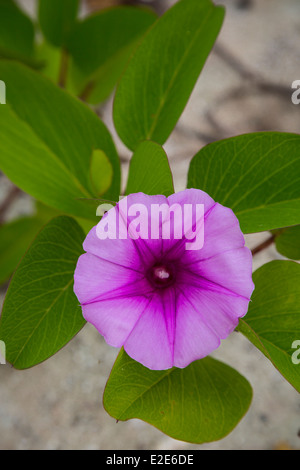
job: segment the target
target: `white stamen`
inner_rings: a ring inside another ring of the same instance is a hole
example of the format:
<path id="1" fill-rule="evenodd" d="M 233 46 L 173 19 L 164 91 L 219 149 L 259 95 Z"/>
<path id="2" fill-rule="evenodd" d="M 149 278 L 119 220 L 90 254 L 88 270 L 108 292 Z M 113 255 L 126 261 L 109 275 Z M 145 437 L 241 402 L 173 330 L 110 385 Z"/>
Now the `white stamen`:
<path id="1" fill-rule="evenodd" d="M 170 273 L 163 267 L 156 267 L 154 270 L 154 275 L 158 278 L 162 280 L 167 279 L 169 279 L 170 275 Z"/>

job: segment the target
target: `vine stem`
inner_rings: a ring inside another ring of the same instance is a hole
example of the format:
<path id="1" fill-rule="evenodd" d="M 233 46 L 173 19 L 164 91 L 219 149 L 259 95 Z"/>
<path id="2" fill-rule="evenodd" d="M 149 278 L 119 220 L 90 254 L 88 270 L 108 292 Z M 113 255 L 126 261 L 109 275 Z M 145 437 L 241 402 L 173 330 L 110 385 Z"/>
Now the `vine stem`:
<path id="1" fill-rule="evenodd" d="M 95 84 L 92 80 L 91 82 L 88 83 L 80 94 L 79 97 L 79 99 L 85 102 L 87 101 L 94 88 Z"/>
<path id="2" fill-rule="evenodd" d="M 253 256 L 265 249 L 274 243 L 275 239 L 275 236 L 273 235 L 271 235 L 268 239 L 263 242 L 255 247 L 251 250 Z"/>

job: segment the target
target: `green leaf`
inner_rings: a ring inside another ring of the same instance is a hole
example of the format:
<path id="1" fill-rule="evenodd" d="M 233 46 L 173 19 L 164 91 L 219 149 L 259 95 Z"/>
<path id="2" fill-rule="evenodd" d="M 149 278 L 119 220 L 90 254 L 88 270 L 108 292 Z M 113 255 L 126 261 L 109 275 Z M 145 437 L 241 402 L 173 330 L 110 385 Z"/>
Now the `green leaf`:
<path id="1" fill-rule="evenodd" d="M 227 435 L 238 423 L 248 409 L 252 398 L 252 390 L 247 380 L 232 368 L 216 360 L 209 357 L 194 362 L 184 369 L 175 368 L 161 371 L 152 371 L 131 359 L 122 349 L 112 370 L 104 392 L 104 407 L 109 414 L 116 419 L 123 421 L 134 418 L 138 418 L 151 424 L 173 438 L 200 444 L 220 439 Z"/>
<path id="2" fill-rule="evenodd" d="M 244 334 L 273 364 L 286 379 L 300 392 L 300 366 L 293 363 L 293 342 L 300 339 L 300 265 L 291 261 L 273 261 L 264 265 L 255 272 L 253 276 L 255 288 L 247 315 L 239 323 L 238 330 Z"/>
<path id="3" fill-rule="evenodd" d="M 57 47 L 65 46 L 69 36 L 74 26 L 78 12 L 79 0 L 39 0 L 39 7 L 38 14 L 40 26 L 45 37 L 51 44 Z"/>
<path id="4" fill-rule="evenodd" d="M 31 367 L 45 360 L 54 354 L 70 341 L 73 337 L 85 324 L 78 301 L 73 291 L 73 276 L 78 257 L 83 253 L 82 244 L 85 235 L 82 230 L 74 220 L 68 217 L 63 216 L 54 219 L 41 231 L 25 255 L 11 281 L 4 303 L 0 324 L 0 339 L 6 343 L 6 358 L 16 369 L 23 369 Z"/>
<path id="5" fill-rule="evenodd" d="M 100 196 L 107 192 L 111 185 L 112 181 L 113 173 L 113 169 L 111 164 L 109 160 L 103 151 L 99 150 L 94 150 L 92 154 L 90 169 L 90 175 L 93 188 L 96 195 Z"/>
<path id="6" fill-rule="evenodd" d="M 36 217 L 24 217 L 1 226 L 0 227 L 0 284 L 1 284 L 8 280 L 28 247 L 41 227 L 41 221 Z"/>
<path id="7" fill-rule="evenodd" d="M 56 85 L 59 80 L 60 69 L 61 63 L 61 56 L 62 52 L 60 48 L 55 47 L 46 41 L 36 46 L 36 58 L 43 64 L 41 70 L 44 76 L 50 78 Z"/>
<path id="8" fill-rule="evenodd" d="M 145 36 L 140 46 L 130 62 L 118 86 L 115 98 L 114 109 L 114 121 L 117 132 L 123 141 L 130 149 L 134 150 L 140 141 L 150 139 L 163 144 L 171 133 L 187 102 L 199 75 L 215 41 L 221 27 L 225 10 L 221 7 L 215 7 L 210 0 L 181 0 L 166 12 L 154 25 Z"/>
<path id="9" fill-rule="evenodd" d="M 167 196 L 174 193 L 173 179 L 167 156 L 164 150 L 160 145 L 150 141 L 143 141 L 137 148 L 131 160 L 130 164 L 128 181 L 127 185 L 126 194 L 141 192 L 150 195 L 155 195 L 159 194 Z"/>
<path id="10" fill-rule="evenodd" d="M 44 225 L 49 222 L 52 218 L 64 215 L 67 215 L 62 212 L 63 211 L 59 211 L 48 206 L 47 206 L 39 201 L 36 201 L 36 206 L 37 216 L 42 223 Z M 95 227 L 96 221 L 94 220 L 81 218 L 79 217 L 73 217 L 83 230 L 86 235 L 90 230 L 91 230 L 94 225 Z"/>
<path id="11" fill-rule="evenodd" d="M 34 27 L 31 19 L 24 14 L 15 3 L 13 0 L 0 0 L 0 57 L 17 59 L 26 61 L 33 56 L 34 44 Z"/>
<path id="12" fill-rule="evenodd" d="M 78 94 L 91 103 L 98 103 L 107 98 L 112 91 L 140 38 L 156 19 L 156 15 L 146 8 L 119 7 L 119 8 L 106 9 L 87 18 L 77 24 L 68 42 L 68 49 L 73 59 L 71 70 L 71 79 Z"/>
<path id="13" fill-rule="evenodd" d="M 0 106 L 0 167 L 10 180 L 26 192 L 48 205 L 75 216 L 95 219 L 96 202 L 87 200 L 94 196 L 90 178 L 90 159 L 94 149 L 102 150 L 109 159 L 113 169 L 113 179 L 111 187 L 105 196 L 108 199 L 117 200 L 120 193 L 120 168 L 117 154 L 109 132 L 97 116 L 81 102 L 56 86 L 47 79 L 21 65 L 3 61 L 0 65 L 0 76 L 7 84 L 7 105 Z"/>
<path id="14" fill-rule="evenodd" d="M 1 284 L 8 280 L 16 268 L 21 259 L 36 236 L 39 230 L 53 218 L 63 214 L 60 212 L 41 203 L 36 200 L 36 213 L 29 217 L 23 217 L 4 224 L 0 226 L 0 284 Z M 90 230 L 95 223 L 89 220 L 77 218 L 77 221 L 85 230 L 87 226 Z"/>
<path id="15" fill-rule="evenodd" d="M 293 225 L 300 224 L 300 136 L 295 134 L 272 132 L 262 132 L 238 136 L 213 143 L 201 149 L 191 161 L 188 177 L 188 188 L 198 188 L 206 192 L 218 202 L 231 208 L 235 213 L 239 220 L 241 228 L 244 233 L 258 232 Z"/>
<path id="16" fill-rule="evenodd" d="M 277 251 L 284 256 L 288 258 L 296 260 L 300 260 L 300 224 L 295 226 L 286 228 L 282 230 L 277 234 L 275 234 L 275 242 Z"/>

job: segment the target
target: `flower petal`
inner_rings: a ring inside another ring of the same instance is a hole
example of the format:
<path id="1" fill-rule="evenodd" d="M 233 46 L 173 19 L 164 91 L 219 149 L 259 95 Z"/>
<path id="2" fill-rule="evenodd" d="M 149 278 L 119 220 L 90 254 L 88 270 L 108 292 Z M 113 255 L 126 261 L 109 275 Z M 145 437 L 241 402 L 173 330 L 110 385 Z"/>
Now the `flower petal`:
<path id="1" fill-rule="evenodd" d="M 183 368 L 195 360 L 203 358 L 220 346 L 220 339 L 212 328 L 205 322 L 205 313 L 201 314 L 195 308 L 189 297 L 189 292 L 184 293 L 182 290 L 178 295 L 176 317 L 176 327 L 174 349 L 174 366 L 176 367 Z"/>
<path id="2" fill-rule="evenodd" d="M 194 308 L 203 318 L 205 322 L 215 333 L 220 339 L 225 339 L 236 327 L 240 318 L 247 314 L 249 300 L 242 296 L 231 294 L 225 291 L 210 290 L 206 289 L 189 288 L 188 293 L 189 299 Z"/>
<path id="3" fill-rule="evenodd" d="M 121 347 L 134 328 L 136 323 L 143 312 L 149 304 L 149 300 L 147 297 L 139 296 L 133 297 L 124 297 L 117 300 L 113 299 L 100 301 L 84 305 L 82 308 L 83 315 L 86 320 L 95 326 L 95 327 L 105 339 L 108 344 L 115 347 Z"/>
<path id="4" fill-rule="evenodd" d="M 146 367 L 153 370 L 159 370 L 168 369 L 173 366 L 173 346 L 169 340 L 169 334 L 163 312 L 162 299 L 160 295 L 155 295 L 140 317 L 133 330 L 127 339 L 124 345 L 124 349 L 132 358 L 141 363 Z"/>
<path id="5" fill-rule="evenodd" d="M 188 189 L 173 194 L 168 197 L 169 204 L 171 205 L 175 203 L 179 204 L 183 207 L 186 204 L 190 204 L 194 205 L 199 204 L 204 204 L 204 213 L 210 210 L 215 203 L 215 202 L 208 194 L 203 191 L 196 189 L 190 188 L 192 189 Z"/>
<path id="6" fill-rule="evenodd" d="M 153 217 L 153 208 L 155 205 L 160 206 L 167 203 L 167 199 L 164 195 L 150 196 L 143 193 L 135 193 L 128 196 L 120 201 L 117 206 L 120 213 L 123 217 L 124 222 L 126 219 L 126 214 L 127 212 L 127 228 L 129 236 L 133 235 L 135 231 L 138 233 L 142 230 L 146 236 L 138 238 L 134 241 L 134 246 L 139 253 L 143 260 L 145 265 L 149 265 L 157 260 L 161 254 L 162 250 L 162 241 L 160 237 L 156 238 L 151 237 L 151 229 L 155 226 L 161 227 L 162 221 L 155 217 Z M 141 206 L 142 211 L 133 215 L 128 215 L 138 209 L 138 206 Z"/>
<path id="7" fill-rule="evenodd" d="M 203 289 L 205 288 L 205 283 L 203 283 L 203 279 L 209 281 L 217 286 L 227 289 L 233 293 L 237 294 L 246 298 L 249 300 L 253 291 L 254 287 L 252 279 L 252 256 L 251 251 L 246 247 L 245 247 L 234 250 L 226 251 L 208 259 L 201 260 L 193 264 L 186 267 L 186 273 L 182 277 L 187 283 L 192 282 L 196 286 Z M 190 275 L 188 271 L 192 274 Z"/>
<path id="8" fill-rule="evenodd" d="M 94 255 L 104 260 L 110 261 L 112 263 L 133 269 L 138 271 L 142 271 L 143 265 L 140 258 L 137 254 L 136 249 L 134 245 L 134 241 L 130 238 L 126 239 L 110 239 L 100 240 L 97 235 L 96 231 L 96 227 L 93 227 L 87 236 L 83 244 L 83 247 L 86 252 Z M 110 210 L 115 210 L 116 208 Z"/>
<path id="9" fill-rule="evenodd" d="M 201 259 L 208 259 L 221 253 L 235 249 L 242 248 L 245 244 L 245 240 L 243 234 L 240 229 L 239 222 L 232 210 L 217 203 L 205 218 L 204 225 L 204 246 L 199 250 L 186 250 L 185 257 L 185 263 L 187 264 L 192 263 Z"/>
<path id="10" fill-rule="evenodd" d="M 181 225 L 182 232 L 184 232 L 182 237 L 180 240 L 176 240 L 173 235 L 169 240 L 163 240 L 164 253 L 174 258 L 182 255 L 186 250 L 186 244 L 194 241 L 189 239 L 192 234 L 188 227 L 190 227 L 194 232 L 197 226 L 198 232 L 203 225 L 203 216 L 200 220 L 196 220 L 196 209 L 197 205 L 204 205 L 204 217 L 206 217 L 212 210 L 216 203 L 210 196 L 201 190 L 191 189 L 187 189 L 187 190 L 176 193 L 168 197 L 169 206 L 178 205 L 182 208 L 182 220 L 177 222 L 182 224 Z M 189 218 L 187 221 L 187 227 L 185 227 L 184 222 L 185 217 L 184 214 L 187 213 L 187 205 L 191 206 L 191 211 L 188 212 Z"/>
<path id="11" fill-rule="evenodd" d="M 100 299 L 101 296 L 118 298 L 116 297 L 124 295 L 142 294 L 149 291 L 149 283 L 145 280 L 144 275 L 133 270 L 110 262 L 99 258 L 89 253 L 84 253 L 78 260 L 74 276 L 74 291 L 80 303 L 85 304 Z"/>

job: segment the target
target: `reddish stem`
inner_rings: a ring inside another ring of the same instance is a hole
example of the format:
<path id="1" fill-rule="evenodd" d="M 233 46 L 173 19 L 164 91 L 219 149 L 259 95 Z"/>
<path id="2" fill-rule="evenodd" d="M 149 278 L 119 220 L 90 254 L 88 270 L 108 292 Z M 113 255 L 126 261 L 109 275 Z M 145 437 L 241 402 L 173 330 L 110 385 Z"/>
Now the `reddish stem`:
<path id="1" fill-rule="evenodd" d="M 275 239 L 275 236 L 273 235 L 272 234 L 269 238 L 251 250 L 253 256 L 270 246 L 270 245 L 274 243 Z"/>

